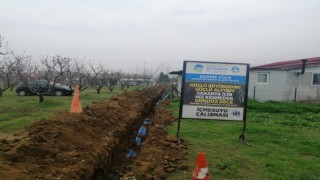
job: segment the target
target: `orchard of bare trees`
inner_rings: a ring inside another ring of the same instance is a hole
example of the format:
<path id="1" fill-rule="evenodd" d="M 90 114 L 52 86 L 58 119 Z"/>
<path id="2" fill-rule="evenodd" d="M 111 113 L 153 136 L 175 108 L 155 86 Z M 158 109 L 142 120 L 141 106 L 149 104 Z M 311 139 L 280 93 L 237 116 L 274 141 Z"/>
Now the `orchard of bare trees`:
<path id="1" fill-rule="evenodd" d="M 112 92 L 116 85 L 120 85 L 121 89 L 128 88 L 133 85 L 149 85 L 153 78 L 153 76 L 156 72 L 150 69 L 146 69 L 132 73 L 127 73 L 110 69 L 109 69 L 101 64 L 95 64 L 90 61 L 83 59 L 67 57 L 61 55 L 47 56 L 42 56 L 35 60 L 31 56 L 24 54 L 17 54 L 12 51 L 8 50 L 8 43 L 0 35 L 0 98 L 6 90 L 11 89 L 11 90 L 20 83 L 24 83 L 33 94 L 37 94 L 39 97 L 39 102 L 44 102 L 44 96 L 52 91 L 52 89 L 57 83 L 66 85 L 72 90 L 77 84 L 81 92 L 89 87 L 94 88 L 99 95 L 104 86 L 108 91 Z M 39 91 L 39 89 L 30 84 L 31 80 L 42 80 L 49 89 L 45 92 Z"/>

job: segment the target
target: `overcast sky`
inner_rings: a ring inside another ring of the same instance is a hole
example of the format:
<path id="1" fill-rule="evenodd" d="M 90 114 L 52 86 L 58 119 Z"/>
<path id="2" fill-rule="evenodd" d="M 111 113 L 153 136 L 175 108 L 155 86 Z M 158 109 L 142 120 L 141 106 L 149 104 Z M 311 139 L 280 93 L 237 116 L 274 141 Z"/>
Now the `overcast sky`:
<path id="1" fill-rule="evenodd" d="M 251 66 L 280 61 L 320 56 L 320 0 L 50 0 L 0 0 L 0 33 L 9 43 L 9 47 L 16 52 L 32 55 L 35 60 L 41 55 L 53 55 L 58 54 L 71 57 L 78 57 L 102 62 L 111 68 L 129 70 L 139 66 L 155 67 L 160 65 L 170 70 L 181 70 L 183 60 L 200 60 L 205 61 L 250 63 Z"/>

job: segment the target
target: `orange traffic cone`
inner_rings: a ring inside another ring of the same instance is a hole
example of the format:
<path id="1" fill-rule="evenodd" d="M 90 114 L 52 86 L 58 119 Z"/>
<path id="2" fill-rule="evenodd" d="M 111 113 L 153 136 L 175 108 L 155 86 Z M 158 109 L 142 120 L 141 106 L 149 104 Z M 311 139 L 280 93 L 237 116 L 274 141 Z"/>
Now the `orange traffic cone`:
<path id="1" fill-rule="evenodd" d="M 79 87 L 78 84 L 75 88 L 72 101 L 70 111 L 70 113 L 81 113 L 82 111 L 81 103 L 80 102 L 80 98 Z"/>
<path id="2" fill-rule="evenodd" d="M 210 180 L 206 158 L 204 153 L 202 152 L 198 152 L 198 153 L 195 166 L 193 173 L 193 175 L 192 180 Z"/>

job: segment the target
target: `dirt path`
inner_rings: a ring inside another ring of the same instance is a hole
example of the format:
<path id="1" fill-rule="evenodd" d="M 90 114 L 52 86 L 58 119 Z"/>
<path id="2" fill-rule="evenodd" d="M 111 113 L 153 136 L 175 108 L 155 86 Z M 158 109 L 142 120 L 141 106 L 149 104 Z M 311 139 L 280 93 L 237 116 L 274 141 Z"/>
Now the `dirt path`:
<path id="1" fill-rule="evenodd" d="M 177 144 L 174 137 L 166 135 L 164 130 L 165 126 L 175 121 L 164 108 L 160 107 L 154 111 L 154 107 L 164 90 L 158 87 L 154 87 L 144 90 L 125 93 L 104 102 L 93 105 L 84 109 L 84 113 L 78 114 L 58 113 L 50 119 L 39 122 L 22 131 L 12 138 L 0 137 L 0 179 L 101 179 L 127 177 L 143 177 L 143 179 L 157 179 L 166 177 L 166 172 L 170 172 L 183 167 L 179 165 L 183 158 L 182 154 L 186 154 L 186 146 L 181 143 Z M 148 128 L 148 132 L 147 136 L 143 138 L 144 142 L 141 147 L 135 147 L 134 137 L 145 118 L 150 116 L 153 113 L 152 122 Z M 138 157 L 134 158 L 127 158 L 126 155 L 128 148 L 138 148 Z M 181 158 L 176 155 L 181 153 Z"/>

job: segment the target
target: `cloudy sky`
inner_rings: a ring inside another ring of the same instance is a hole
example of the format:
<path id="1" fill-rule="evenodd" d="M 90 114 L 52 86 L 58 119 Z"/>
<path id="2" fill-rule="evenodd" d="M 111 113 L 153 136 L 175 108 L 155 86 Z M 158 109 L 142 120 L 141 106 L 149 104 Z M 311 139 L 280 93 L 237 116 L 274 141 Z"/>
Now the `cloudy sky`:
<path id="1" fill-rule="evenodd" d="M 83 58 L 101 62 L 111 68 L 129 70 L 139 66 L 156 67 L 160 66 L 170 70 L 181 70 L 183 60 L 196 60 L 222 62 L 233 62 L 250 63 L 251 66 L 280 61 L 320 56 L 320 0 L 314 0 L 1 0 L 0 7 L 0 33 L 9 43 L 9 47 L 16 52 L 32 55 L 35 60 L 41 55 L 53 55 L 58 54 L 66 56 Z"/>

